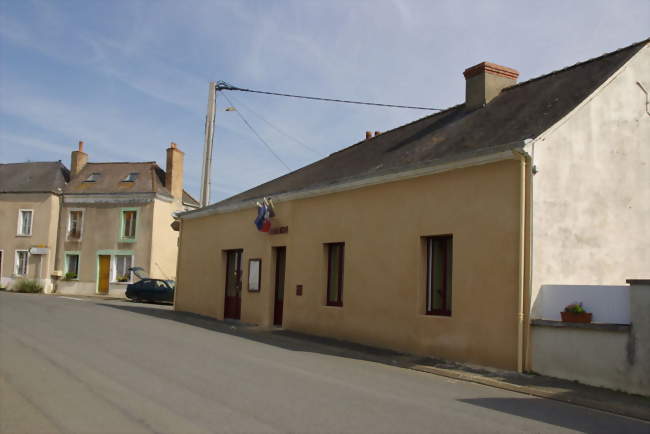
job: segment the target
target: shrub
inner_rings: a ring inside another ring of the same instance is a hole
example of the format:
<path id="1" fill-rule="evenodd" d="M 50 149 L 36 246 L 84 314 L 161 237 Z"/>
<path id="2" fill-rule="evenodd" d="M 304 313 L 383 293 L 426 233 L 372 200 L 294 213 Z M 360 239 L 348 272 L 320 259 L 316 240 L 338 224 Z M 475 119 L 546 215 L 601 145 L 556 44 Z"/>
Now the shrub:
<path id="1" fill-rule="evenodd" d="M 13 291 L 23 293 L 38 293 L 43 291 L 43 286 L 36 280 L 23 278 L 16 281 L 13 286 Z"/>
<path id="2" fill-rule="evenodd" d="M 67 272 L 69 273 L 66 273 L 63 280 L 73 280 L 77 278 L 77 274 L 72 272 Z"/>
<path id="3" fill-rule="evenodd" d="M 586 312 L 584 308 L 583 307 L 582 303 L 575 302 L 566 306 L 564 310 L 565 312 L 580 313 L 584 313 Z"/>

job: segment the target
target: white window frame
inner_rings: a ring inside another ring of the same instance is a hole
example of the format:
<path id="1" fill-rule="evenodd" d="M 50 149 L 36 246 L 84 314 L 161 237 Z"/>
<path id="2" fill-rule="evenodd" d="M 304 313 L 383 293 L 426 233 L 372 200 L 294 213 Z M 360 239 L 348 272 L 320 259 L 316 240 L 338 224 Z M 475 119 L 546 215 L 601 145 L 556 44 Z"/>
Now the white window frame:
<path id="1" fill-rule="evenodd" d="M 85 216 L 85 208 L 69 208 L 68 211 L 68 219 L 66 229 L 66 241 L 82 241 Z M 81 211 L 81 218 L 79 228 L 79 238 L 70 238 L 71 221 L 72 211 Z"/>
<path id="2" fill-rule="evenodd" d="M 32 231 L 34 220 L 34 210 L 32 209 L 19 209 L 18 213 L 17 226 L 17 236 L 27 237 L 32 236 Z M 22 219 L 23 212 L 25 212 L 27 211 L 31 212 L 30 224 L 29 229 L 29 233 L 22 233 L 22 229 L 23 229 L 22 225 L 23 217 Z"/>
<path id="3" fill-rule="evenodd" d="M 20 277 L 25 277 L 28 275 L 29 271 L 29 259 L 30 255 L 28 249 L 17 249 L 15 250 L 14 271 L 14 275 Z M 19 263 L 18 259 L 21 252 L 25 252 L 26 254 L 25 266 L 25 270 L 24 274 L 20 274 L 18 269 Z"/>
<path id="4" fill-rule="evenodd" d="M 70 279 L 73 280 L 79 280 L 80 270 L 81 255 L 77 252 L 66 252 L 64 255 L 64 277 L 69 271 L 69 257 L 72 256 L 76 256 L 78 257 L 77 262 L 77 277 L 74 279 Z"/>
<path id="5" fill-rule="evenodd" d="M 117 256 L 129 256 L 131 259 L 131 263 L 130 267 L 134 267 L 134 259 L 135 255 L 131 254 L 121 254 L 117 253 L 112 255 L 111 256 L 111 277 L 110 282 L 113 283 L 124 284 L 128 284 L 133 282 L 133 273 L 130 273 L 130 277 L 129 281 L 125 282 L 117 282 Z"/>

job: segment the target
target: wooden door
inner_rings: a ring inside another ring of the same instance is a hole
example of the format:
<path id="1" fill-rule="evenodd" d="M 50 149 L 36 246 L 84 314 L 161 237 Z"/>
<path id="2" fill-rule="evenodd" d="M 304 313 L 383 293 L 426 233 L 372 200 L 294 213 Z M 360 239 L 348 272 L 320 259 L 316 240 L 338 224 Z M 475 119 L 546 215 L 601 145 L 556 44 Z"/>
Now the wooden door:
<path id="1" fill-rule="evenodd" d="M 274 315 L 273 325 L 282 325 L 283 311 L 284 293 L 286 258 L 286 247 L 275 247 L 276 253 L 275 276 L 275 292 Z"/>
<path id="2" fill-rule="evenodd" d="M 242 284 L 241 280 L 242 276 L 241 264 L 242 254 L 242 250 L 232 250 L 225 252 L 227 253 L 226 276 L 225 299 L 224 308 L 224 318 L 236 319 L 240 319 L 241 309 L 241 294 Z"/>
<path id="3" fill-rule="evenodd" d="M 98 294 L 107 294 L 109 287 L 110 263 L 110 255 L 100 255 L 99 258 L 98 283 Z"/>

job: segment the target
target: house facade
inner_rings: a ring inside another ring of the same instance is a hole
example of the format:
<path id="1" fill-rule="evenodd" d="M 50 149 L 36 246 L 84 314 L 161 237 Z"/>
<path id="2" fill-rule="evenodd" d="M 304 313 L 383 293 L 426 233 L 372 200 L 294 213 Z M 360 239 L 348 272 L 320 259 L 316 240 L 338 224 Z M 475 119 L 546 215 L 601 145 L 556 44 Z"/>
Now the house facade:
<path id="1" fill-rule="evenodd" d="M 205 208 L 182 214 L 175 309 L 264 325 L 281 325 L 288 329 L 420 354 L 520 371 L 530 368 L 530 321 L 543 286 L 579 283 L 583 285 L 622 284 L 627 279 L 644 278 L 649 271 L 650 115 L 648 102 L 650 51 L 647 40 L 625 48 L 519 84 L 516 70 L 485 62 L 465 70 L 466 102 L 355 144 L 313 164 Z M 269 232 L 260 232 L 253 224 L 259 202 L 271 196 L 276 207 Z"/>
<path id="2" fill-rule="evenodd" d="M 55 259 L 58 217 L 60 208 L 62 190 L 69 179 L 69 170 L 59 162 L 0 164 L 0 286 L 11 287 L 17 279 L 23 278 L 36 279 L 43 285 L 45 291 L 51 291 L 53 285 L 51 277 L 55 268 Z"/>
<path id="3" fill-rule="evenodd" d="M 61 277 L 56 286 L 57 293 L 70 294 L 95 294 L 123 296 L 127 285 L 133 278 L 130 267 L 142 267 L 147 275 L 156 278 L 175 280 L 176 271 L 178 233 L 171 228 L 175 213 L 196 208 L 199 204 L 183 190 L 183 154 L 173 143 L 167 150 L 167 163 L 165 172 L 154 162 L 91 163 L 80 142 L 79 150 L 72 152 L 71 179 L 64 189 L 60 218 L 58 224 L 57 269 L 61 271 Z"/>

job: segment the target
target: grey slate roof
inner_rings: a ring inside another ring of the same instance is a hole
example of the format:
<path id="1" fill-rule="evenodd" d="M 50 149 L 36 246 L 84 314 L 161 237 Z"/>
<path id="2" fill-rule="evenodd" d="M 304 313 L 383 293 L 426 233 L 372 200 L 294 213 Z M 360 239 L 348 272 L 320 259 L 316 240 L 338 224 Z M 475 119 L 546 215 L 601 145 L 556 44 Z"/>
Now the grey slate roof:
<path id="1" fill-rule="evenodd" d="M 566 115 L 650 41 L 646 40 L 604 55 L 506 88 L 486 106 L 473 111 L 466 111 L 461 104 L 394 129 L 346 148 L 314 163 L 212 205 L 204 209 L 235 205 L 267 196 L 335 185 L 361 179 L 401 172 L 419 167 L 434 166 L 440 163 L 460 159 L 467 155 L 489 153 L 500 147 L 507 146 L 513 148 L 526 139 L 537 137 Z"/>
<path id="2" fill-rule="evenodd" d="M 59 161 L 55 162 L 36 162 L 18 163 L 0 164 L 0 193 L 12 193 L 45 192 L 58 193 L 65 187 L 66 183 L 69 179 L 69 170 Z"/>
<path id="3" fill-rule="evenodd" d="M 165 172 L 154 162 L 118 162 L 96 163 L 88 162 L 78 174 L 72 178 L 64 190 L 64 194 L 104 194 L 127 193 L 158 193 L 168 196 L 172 195 L 165 186 Z M 183 203 L 196 207 L 198 203 L 190 194 L 183 190 Z M 122 182 L 131 173 L 138 173 L 133 182 Z M 92 173 L 99 173 L 94 182 L 85 182 Z"/>

